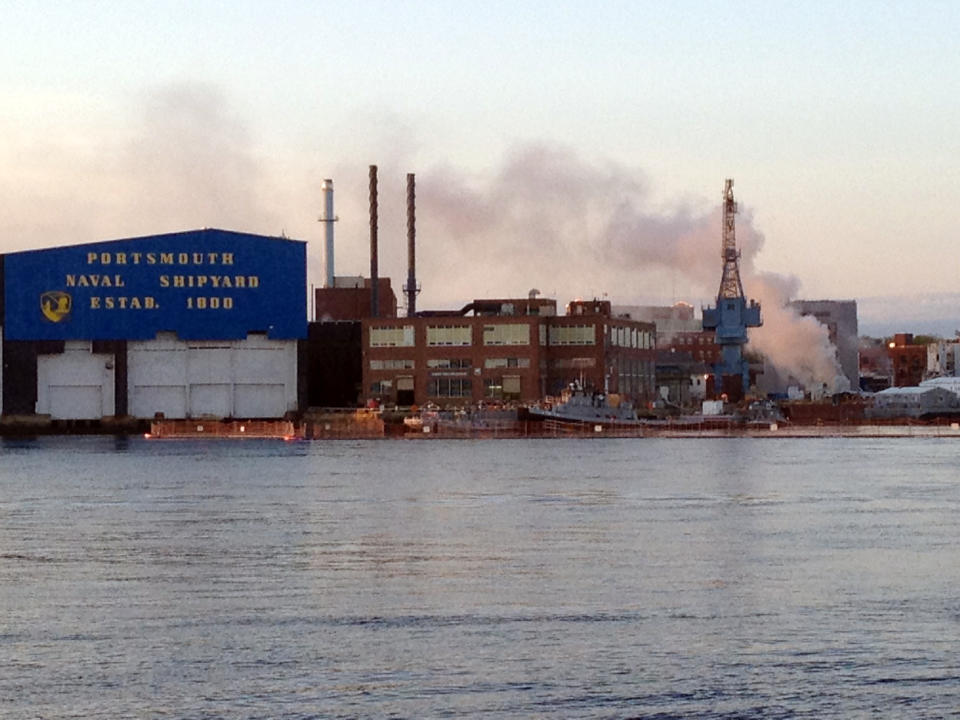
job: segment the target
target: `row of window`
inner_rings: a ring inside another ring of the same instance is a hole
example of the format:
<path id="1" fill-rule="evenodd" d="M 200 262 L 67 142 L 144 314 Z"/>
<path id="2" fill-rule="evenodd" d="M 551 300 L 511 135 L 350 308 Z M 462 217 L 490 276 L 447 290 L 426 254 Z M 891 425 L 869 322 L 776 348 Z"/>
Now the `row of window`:
<path id="1" fill-rule="evenodd" d="M 633 327 L 619 326 L 609 326 L 607 329 L 607 335 L 611 346 L 641 349 L 653 349 L 654 345 L 654 337 L 653 333 Z"/>
<path id="2" fill-rule="evenodd" d="M 503 345 L 530 345 L 530 326 L 526 324 L 487 324 L 483 329 L 483 344 L 488 346 Z M 438 325 L 426 327 L 426 344 L 431 347 L 452 346 L 472 346 L 472 325 Z M 370 347 L 415 347 L 415 328 L 412 324 L 403 326 L 375 326 L 370 328 L 369 341 Z"/>
<path id="3" fill-rule="evenodd" d="M 465 398 L 472 396 L 472 387 L 470 378 L 450 378 L 441 377 L 437 378 L 431 378 L 428 382 L 427 394 L 431 397 Z"/>
<path id="4" fill-rule="evenodd" d="M 502 357 L 498 358 L 484 358 L 484 368 L 490 369 L 501 368 L 530 368 L 530 359 L 521 357 Z M 370 359 L 370 370 L 402 370 L 415 369 L 415 361 L 411 359 Z M 432 358 L 427 360 L 427 367 L 431 369 L 468 369 L 472 367 L 471 358 Z"/>
<path id="5" fill-rule="evenodd" d="M 674 345 L 710 345 L 715 344 L 715 337 L 711 334 L 698 334 L 694 335 L 677 335 Z"/>
<path id="6" fill-rule="evenodd" d="M 432 358 L 427 360 L 427 368 L 453 369 L 469 369 L 471 366 L 471 358 Z"/>
<path id="7" fill-rule="evenodd" d="M 505 357 L 503 358 L 486 358 L 484 361 L 484 367 L 489 369 L 492 368 L 530 368 L 530 358 Z"/>
<path id="8" fill-rule="evenodd" d="M 372 327 L 370 329 L 369 343 L 370 347 L 412 347 L 415 345 L 414 326 L 410 325 L 398 326 Z"/>
<path id="9" fill-rule="evenodd" d="M 530 345 L 530 329 L 528 324 L 495 324 L 484 326 L 483 337 L 483 345 Z"/>
<path id="10" fill-rule="evenodd" d="M 553 368 L 558 369 L 582 369 L 596 367 L 596 358 L 592 357 L 575 357 L 573 358 L 560 358 L 555 360 L 551 363 Z"/>
<path id="11" fill-rule="evenodd" d="M 588 324 L 590 325 L 564 325 L 550 326 L 549 331 L 549 345 L 554 346 L 577 345 L 594 345 L 596 336 L 596 325 Z"/>
<path id="12" fill-rule="evenodd" d="M 596 324 L 575 324 L 571 325 L 552 325 L 548 328 L 540 324 L 539 341 L 543 345 L 560 346 L 596 344 Z M 530 344 L 530 328 L 528 324 L 517 323 L 501 324 L 484 325 L 483 332 L 483 346 L 507 345 L 526 346 Z M 454 346 L 472 346 L 472 325 L 438 325 L 426 327 L 426 346 L 431 347 Z M 415 327 L 411 325 L 398 326 L 371 326 L 369 332 L 369 347 L 415 347 Z M 613 333 L 611 343 L 627 347 L 653 348 L 652 335 L 634 328 L 615 327 L 608 330 Z"/>
<path id="13" fill-rule="evenodd" d="M 428 397 L 439 398 L 467 398 L 472 397 L 472 384 L 469 378 L 447 378 L 441 377 L 429 379 L 427 390 Z M 504 400 L 519 399 L 521 394 L 521 376 L 504 376 L 500 378 L 484 378 L 484 398 Z M 371 394 L 375 396 L 390 395 L 393 387 L 393 382 L 389 380 L 381 380 L 372 383 L 370 387 Z M 398 378 L 397 390 L 413 390 L 412 378 Z"/>
<path id="14" fill-rule="evenodd" d="M 370 360 L 370 370 L 392 370 L 415 369 L 415 361 L 411 359 L 386 359 L 384 360 Z"/>
<path id="15" fill-rule="evenodd" d="M 647 361 L 623 363 L 617 370 L 618 388 L 619 392 L 637 396 L 644 395 L 648 388 L 654 387 L 655 379 L 654 363 Z"/>

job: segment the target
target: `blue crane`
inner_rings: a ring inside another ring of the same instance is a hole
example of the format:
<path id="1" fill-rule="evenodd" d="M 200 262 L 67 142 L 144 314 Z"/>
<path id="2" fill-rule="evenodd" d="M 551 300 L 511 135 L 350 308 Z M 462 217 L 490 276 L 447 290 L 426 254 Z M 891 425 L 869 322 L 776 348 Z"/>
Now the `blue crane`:
<path id="1" fill-rule="evenodd" d="M 737 206 L 733 194 L 733 179 L 726 179 L 723 198 L 723 233 L 722 248 L 723 272 L 716 307 L 703 308 L 703 330 L 715 330 L 716 343 L 720 346 L 721 354 L 719 362 L 714 366 L 715 386 L 718 393 L 723 389 L 745 395 L 749 386 L 749 368 L 742 349 L 747 341 L 747 328 L 762 326 L 760 304 L 753 300 L 747 301 L 745 297 L 739 271 L 740 254 L 737 248 L 735 234 L 735 217 Z M 737 376 L 741 379 L 740 388 L 725 387 L 724 377 Z"/>

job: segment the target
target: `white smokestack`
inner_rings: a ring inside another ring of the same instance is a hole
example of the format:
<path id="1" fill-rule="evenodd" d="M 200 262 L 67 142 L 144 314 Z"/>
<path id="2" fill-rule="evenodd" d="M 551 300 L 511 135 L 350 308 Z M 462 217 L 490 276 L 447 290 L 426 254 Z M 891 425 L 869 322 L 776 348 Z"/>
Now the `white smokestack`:
<path id="1" fill-rule="evenodd" d="M 322 190 L 324 201 L 324 213 L 319 221 L 325 223 L 325 287 L 330 288 L 334 287 L 334 223 L 337 219 L 334 213 L 333 183 L 332 179 L 323 179 Z"/>

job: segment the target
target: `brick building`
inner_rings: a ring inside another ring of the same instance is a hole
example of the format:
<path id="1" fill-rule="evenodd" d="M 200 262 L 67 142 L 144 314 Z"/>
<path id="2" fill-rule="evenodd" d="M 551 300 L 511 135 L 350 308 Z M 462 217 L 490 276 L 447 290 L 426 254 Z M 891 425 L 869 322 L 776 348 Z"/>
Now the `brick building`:
<path id="1" fill-rule="evenodd" d="M 370 278 L 346 276 L 339 276 L 335 278 L 333 287 L 318 288 L 314 289 L 314 320 L 320 322 L 355 321 L 372 315 L 372 284 Z M 397 299 L 389 278 L 379 278 L 377 283 L 378 293 L 377 301 L 379 317 L 397 317 Z"/>
<path id="2" fill-rule="evenodd" d="M 556 314 L 556 300 L 540 298 L 519 299 L 476 300 L 456 312 L 422 313 L 410 318 L 364 318 L 361 326 L 363 387 L 368 397 L 386 404 L 458 406 L 482 402 L 534 402 L 548 395 L 556 395 L 571 382 L 580 381 L 587 389 L 604 390 L 638 404 L 645 404 L 654 398 L 655 325 L 612 316 L 608 301 L 573 302 L 563 317 Z"/>
<path id="3" fill-rule="evenodd" d="M 897 333 L 888 344 L 888 353 L 891 362 L 894 387 L 918 386 L 923 378 L 927 360 L 927 350 L 925 345 L 914 344 L 913 334 L 908 333 Z"/>
<path id="4" fill-rule="evenodd" d="M 685 331 L 675 333 L 669 343 L 665 344 L 661 349 L 690 353 L 692 359 L 707 366 L 712 369 L 721 360 L 721 348 L 716 342 L 716 332 L 712 330 L 699 330 L 697 331 Z"/>

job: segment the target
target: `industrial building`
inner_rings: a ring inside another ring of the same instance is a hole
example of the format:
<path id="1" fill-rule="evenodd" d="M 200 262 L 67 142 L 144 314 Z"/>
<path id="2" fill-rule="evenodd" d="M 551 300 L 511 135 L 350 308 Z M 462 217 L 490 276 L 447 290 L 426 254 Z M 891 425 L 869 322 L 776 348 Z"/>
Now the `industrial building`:
<path id="1" fill-rule="evenodd" d="M 878 392 L 892 386 L 892 362 L 887 344 L 883 339 L 860 337 L 858 351 L 859 357 L 859 386 L 861 390 L 868 392 Z"/>
<path id="2" fill-rule="evenodd" d="M 375 314 L 371 306 L 373 294 L 371 279 L 359 276 L 340 276 L 334 278 L 332 285 L 314 290 L 314 320 L 322 323 L 352 321 L 367 317 L 397 317 L 397 300 L 389 278 L 378 278 L 377 308 Z"/>
<path id="3" fill-rule="evenodd" d="M 362 321 L 363 385 L 367 397 L 385 404 L 459 406 L 481 402 L 535 402 L 548 395 L 558 395 L 569 383 L 578 382 L 586 389 L 615 394 L 638 405 L 654 399 L 655 325 L 611 316 L 609 301 L 570 302 L 566 315 L 556 315 L 556 300 L 532 297 L 520 299 L 476 300 L 455 312 L 423 312 L 408 318 L 367 318 Z"/>
<path id="4" fill-rule="evenodd" d="M 298 362 L 299 342 L 307 337 L 306 304 L 306 243 L 299 241 L 212 229 L 183 232 L 12 253 L 2 256 L 2 411 L 5 416 L 42 415 L 54 420 L 98 420 L 112 417 L 155 418 L 215 417 L 276 418 L 298 409 L 303 391 Z"/>
<path id="5" fill-rule="evenodd" d="M 960 397 L 954 392 L 944 387 L 930 386 L 911 386 L 907 387 L 891 387 L 873 395 L 873 405 L 867 409 L 867 417 L 873 419 L 910 418 L 919 419 L 948 418 L 960 417 Z"/>
<path id="6" fill-rule="evenodd" d="M 668 306 L 646 305 L 612 305 L 612 313 L 618 317 L 624 317 L 639 321 L 656 323 L 656 339 L 658 348 L 665 348 L 673 342 L 675 336 L 680 333 L 699 333 L 702 329 L 702 320 L 695 317 L 694 306 L 684 302 L 678 302 Z"/>
<path id="7" fill-rule="evenodd" d="M 398 318 L 396 298 L 389 279 L 379 277 L 377 234 L 378 198 L 376 166 L 370 166 L 370 277 L 337 277 L 333 265 L 334 232 L 333 181 L 324 181 L 324 214 L 320 219 L 326 230 L 326 278 L 324 287 L 315 290 L 310 346 L 319 338 L 356 336 L 361 378 L 357 398 L 375 404 L 409 406 L 415 405 L 462 406 L 480 403 L 536 402 L 548 395 L 559 394 L 571 381 L 590 389 L 616 394 L 635 403 L 648 403 L 654 398 L 654 373 L 655 325 L 613 316 L 609 301 L 572 302 L 563 316 L 558 316 L 556 300 L 539 298 L 534 290 L 526 298 L 473 300 L 458 311 L 416 311 L 416 300 L 419 288 L 415 270 L 415 175 L 407 174 L 407 231 L 408 273 L 404 289 L 407 316 Z M 326 405 L 332 394 L 311 383 L 311 405 Z M 312 376 L 319 354 L 309 350 Z M 348 375 L 353 364 L 344 362 Z"/>
<path id="8" fill-rule="evenodd" d="M 927 344 L 927 366 L 925 375 L 929 378 L 944 377 L 956 377 L 960 368 L 960 343 L 956 340 L 938 340 Z"/>
<path id="9" fill-rule="evenodd" d="M 915 343 L 913 333 L 897 333 L 889 343 L 887 348 L 892 370 L 892 386 L 897 388 L 917 386 L 923 380 L 927 359 L 927 349 L 925 345 Z"/>
<path id="10" fill-rule="evenodd" d="M 855 300 L 797 300 L 790 303 L 790 307 L 794 308 L 801 316 L 811 316 L 827 328 L 829 340 L 836 350 L 836 356 L 844 375 L 850 383 L 849 388 L 856 389 L 860 387 L 859 339 L 858 326 L 857 304 Z"/>

